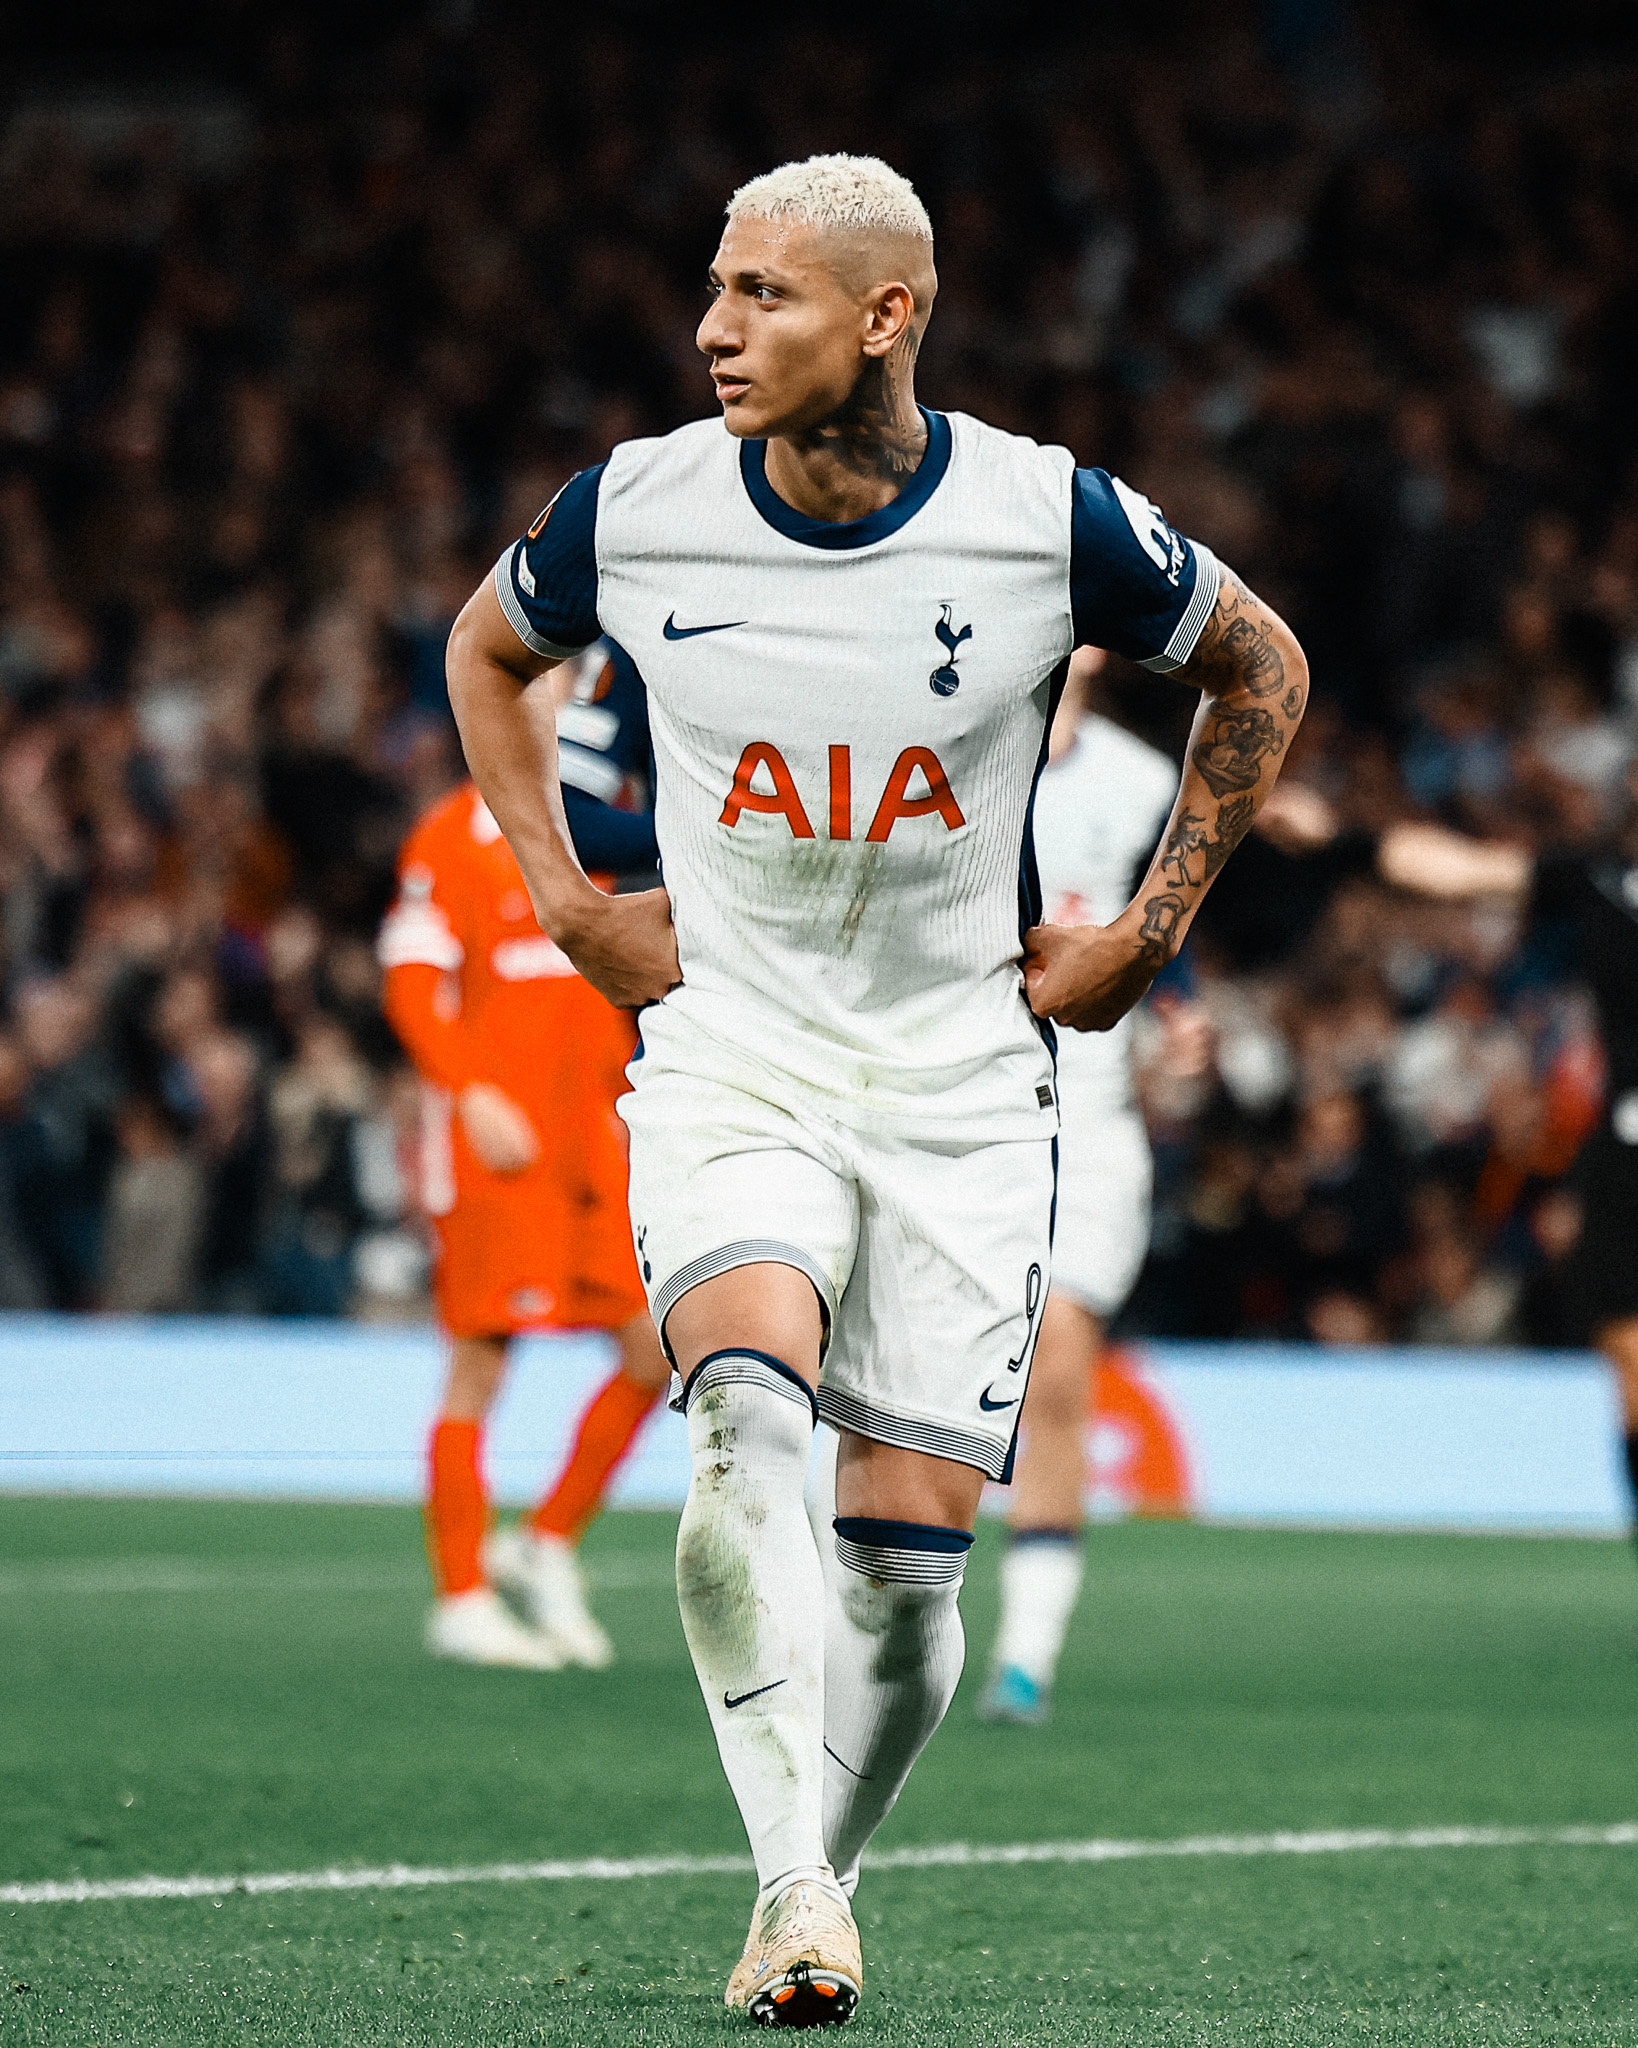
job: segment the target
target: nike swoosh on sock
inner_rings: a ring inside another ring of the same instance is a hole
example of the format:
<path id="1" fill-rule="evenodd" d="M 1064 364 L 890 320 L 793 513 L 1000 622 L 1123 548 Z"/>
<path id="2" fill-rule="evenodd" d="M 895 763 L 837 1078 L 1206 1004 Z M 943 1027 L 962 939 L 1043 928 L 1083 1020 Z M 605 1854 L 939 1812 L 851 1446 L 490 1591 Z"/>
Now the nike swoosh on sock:
<path id="1" fill-rule="evenodd" d="M 753 1699 L 784 1685 L 787 1681 L 779 1680 L 732 1698 L 725 1691 L 724 1696 L 725 1709 L 732 1710 Z"/>

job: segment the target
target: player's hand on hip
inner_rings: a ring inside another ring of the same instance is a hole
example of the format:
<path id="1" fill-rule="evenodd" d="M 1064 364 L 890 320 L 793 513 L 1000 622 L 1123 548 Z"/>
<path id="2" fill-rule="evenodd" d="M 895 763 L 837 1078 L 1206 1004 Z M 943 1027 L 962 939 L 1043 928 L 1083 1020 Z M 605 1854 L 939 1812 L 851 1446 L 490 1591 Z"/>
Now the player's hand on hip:
<path id="1" fill-rule="evenodd" d="M 535 1163 L 540 1153 L 539 1137 L 526 1111 L 501 1089 L 487 1082 L 473 1082 L 461 1091 L 456 1104 L 466 1138 L 484 1168 L 501 1175 L 517 1175 Z"/>
<path id="2" fill-rule="evenodd" d="M 1026 994 L 1034 1014 L 1078 1031 L 1108 1031 L 1142 999 L 1164 961 L 1123 921 L 1107 927 L 1051 925 L 1034 926 L 1025 936 L 1024 973 Z"/>
<path id="3" fill-rule="evenodd" d="M 660 999 L 682 981 L 667 891 L 661 888 L 619 896 L 595 895 L 595 902 L 583 898 L 570 927 L 555 934 L 579 973 L 617 1007 L 636 1009 Z"/>

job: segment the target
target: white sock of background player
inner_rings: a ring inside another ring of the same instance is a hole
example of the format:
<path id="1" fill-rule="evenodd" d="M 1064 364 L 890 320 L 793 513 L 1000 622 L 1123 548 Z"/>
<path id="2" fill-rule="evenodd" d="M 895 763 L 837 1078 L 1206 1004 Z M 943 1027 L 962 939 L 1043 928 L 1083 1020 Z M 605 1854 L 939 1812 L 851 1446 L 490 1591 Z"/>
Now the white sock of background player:
<path id="1" fill-rule="evenodd" d="M 1016 1532 L 1003 1561 L 1001 1576 L 1002 1613 L 994 1654 L 996 1668 L 1018 1668 L 1039 1687 L 1050 1688 L 1083 1575 L 1083 1548 L 1079 1529 L 1034 1529 Z"/>
<path id="2" fill-rule="evenodd" d="M 965 1644 L 958 1601 L 971 1536 L 964 1531 L 873 1518 L 839 1517 L 836 1521 L 835 1564 L 827 1570 L 824 1833 L 827 1852 L 843 1888 L 851 1895 L 858 1880 L 860 1855 L 898 1796 L 916 1758 L 944 1716 L 962 1670 Z"/>
<path id="3" fill-rule="evenodd" d="M 704 1360 L 689 1381 L 686 1410 L 693 1472 L 678 1534 L 677 1583 L 684 1629 L 725 1769 L 748 1835 L 762 1892 L 804 1877 L 835 1883 L 823 1844 L 823 1571 L 804 1503 L 815 1415 L 814 1399 L 795 1374 L 759 1353 L 725 1349 Z"/>

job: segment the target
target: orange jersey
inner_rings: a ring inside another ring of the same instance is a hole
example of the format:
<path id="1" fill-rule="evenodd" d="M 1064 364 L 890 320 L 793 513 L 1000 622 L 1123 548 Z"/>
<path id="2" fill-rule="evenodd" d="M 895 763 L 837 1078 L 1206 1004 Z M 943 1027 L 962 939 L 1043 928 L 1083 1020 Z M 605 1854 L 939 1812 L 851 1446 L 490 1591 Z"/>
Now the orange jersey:
<path id="1" fill-rule="evenodd" d="M 455 1335 L 489 1335 L 537 1325 L 617 1327 L 644 1308 L 627 1221 L 625 1135 L 614 1108 L 635 1043 L 635 1025 L 580 978 L 559 948 L 539 929 L 515 858 L 474 786 L 467 782 L 427 813 L 411 832 L 400 857 L 398 897 L 379 936 L 387 1014 L 426 1084 L 423 1126 L 423 1201 L 438 1225 L 441 1252 L 436 1284 L 442 1318 Z M 526 1112 L 540 1142 L 539 1158 L 521 1174 L 495 1174 L 475 1156 L 454 1108 L 461 1090 L 479 1080 L 499 1088 Z"/>

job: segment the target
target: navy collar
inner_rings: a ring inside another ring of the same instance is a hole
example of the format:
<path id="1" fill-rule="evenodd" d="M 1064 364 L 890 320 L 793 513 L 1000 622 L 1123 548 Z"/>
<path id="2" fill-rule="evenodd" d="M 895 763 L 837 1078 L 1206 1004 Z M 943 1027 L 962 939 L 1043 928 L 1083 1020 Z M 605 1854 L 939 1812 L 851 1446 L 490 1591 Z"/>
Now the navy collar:
<path id="1" fill-rule="evenodd" d="M 809 517 L 789 505 L 768 482 L 765 472 L 766 440 L 744 440 L 739 447 L 741 475 L 752 503 L 765 521 L 788 538 L 811 547 L 830 550 L 853 550 L 880 541 L 902 528 L 929 499 L 948 469 L 952 446 L 952 431 L 946 415 L 919 407 L 928 429 L 928 440 L 921 463 L 909 482 L 889 504 L 855 521 L 829 522 Z"/>

